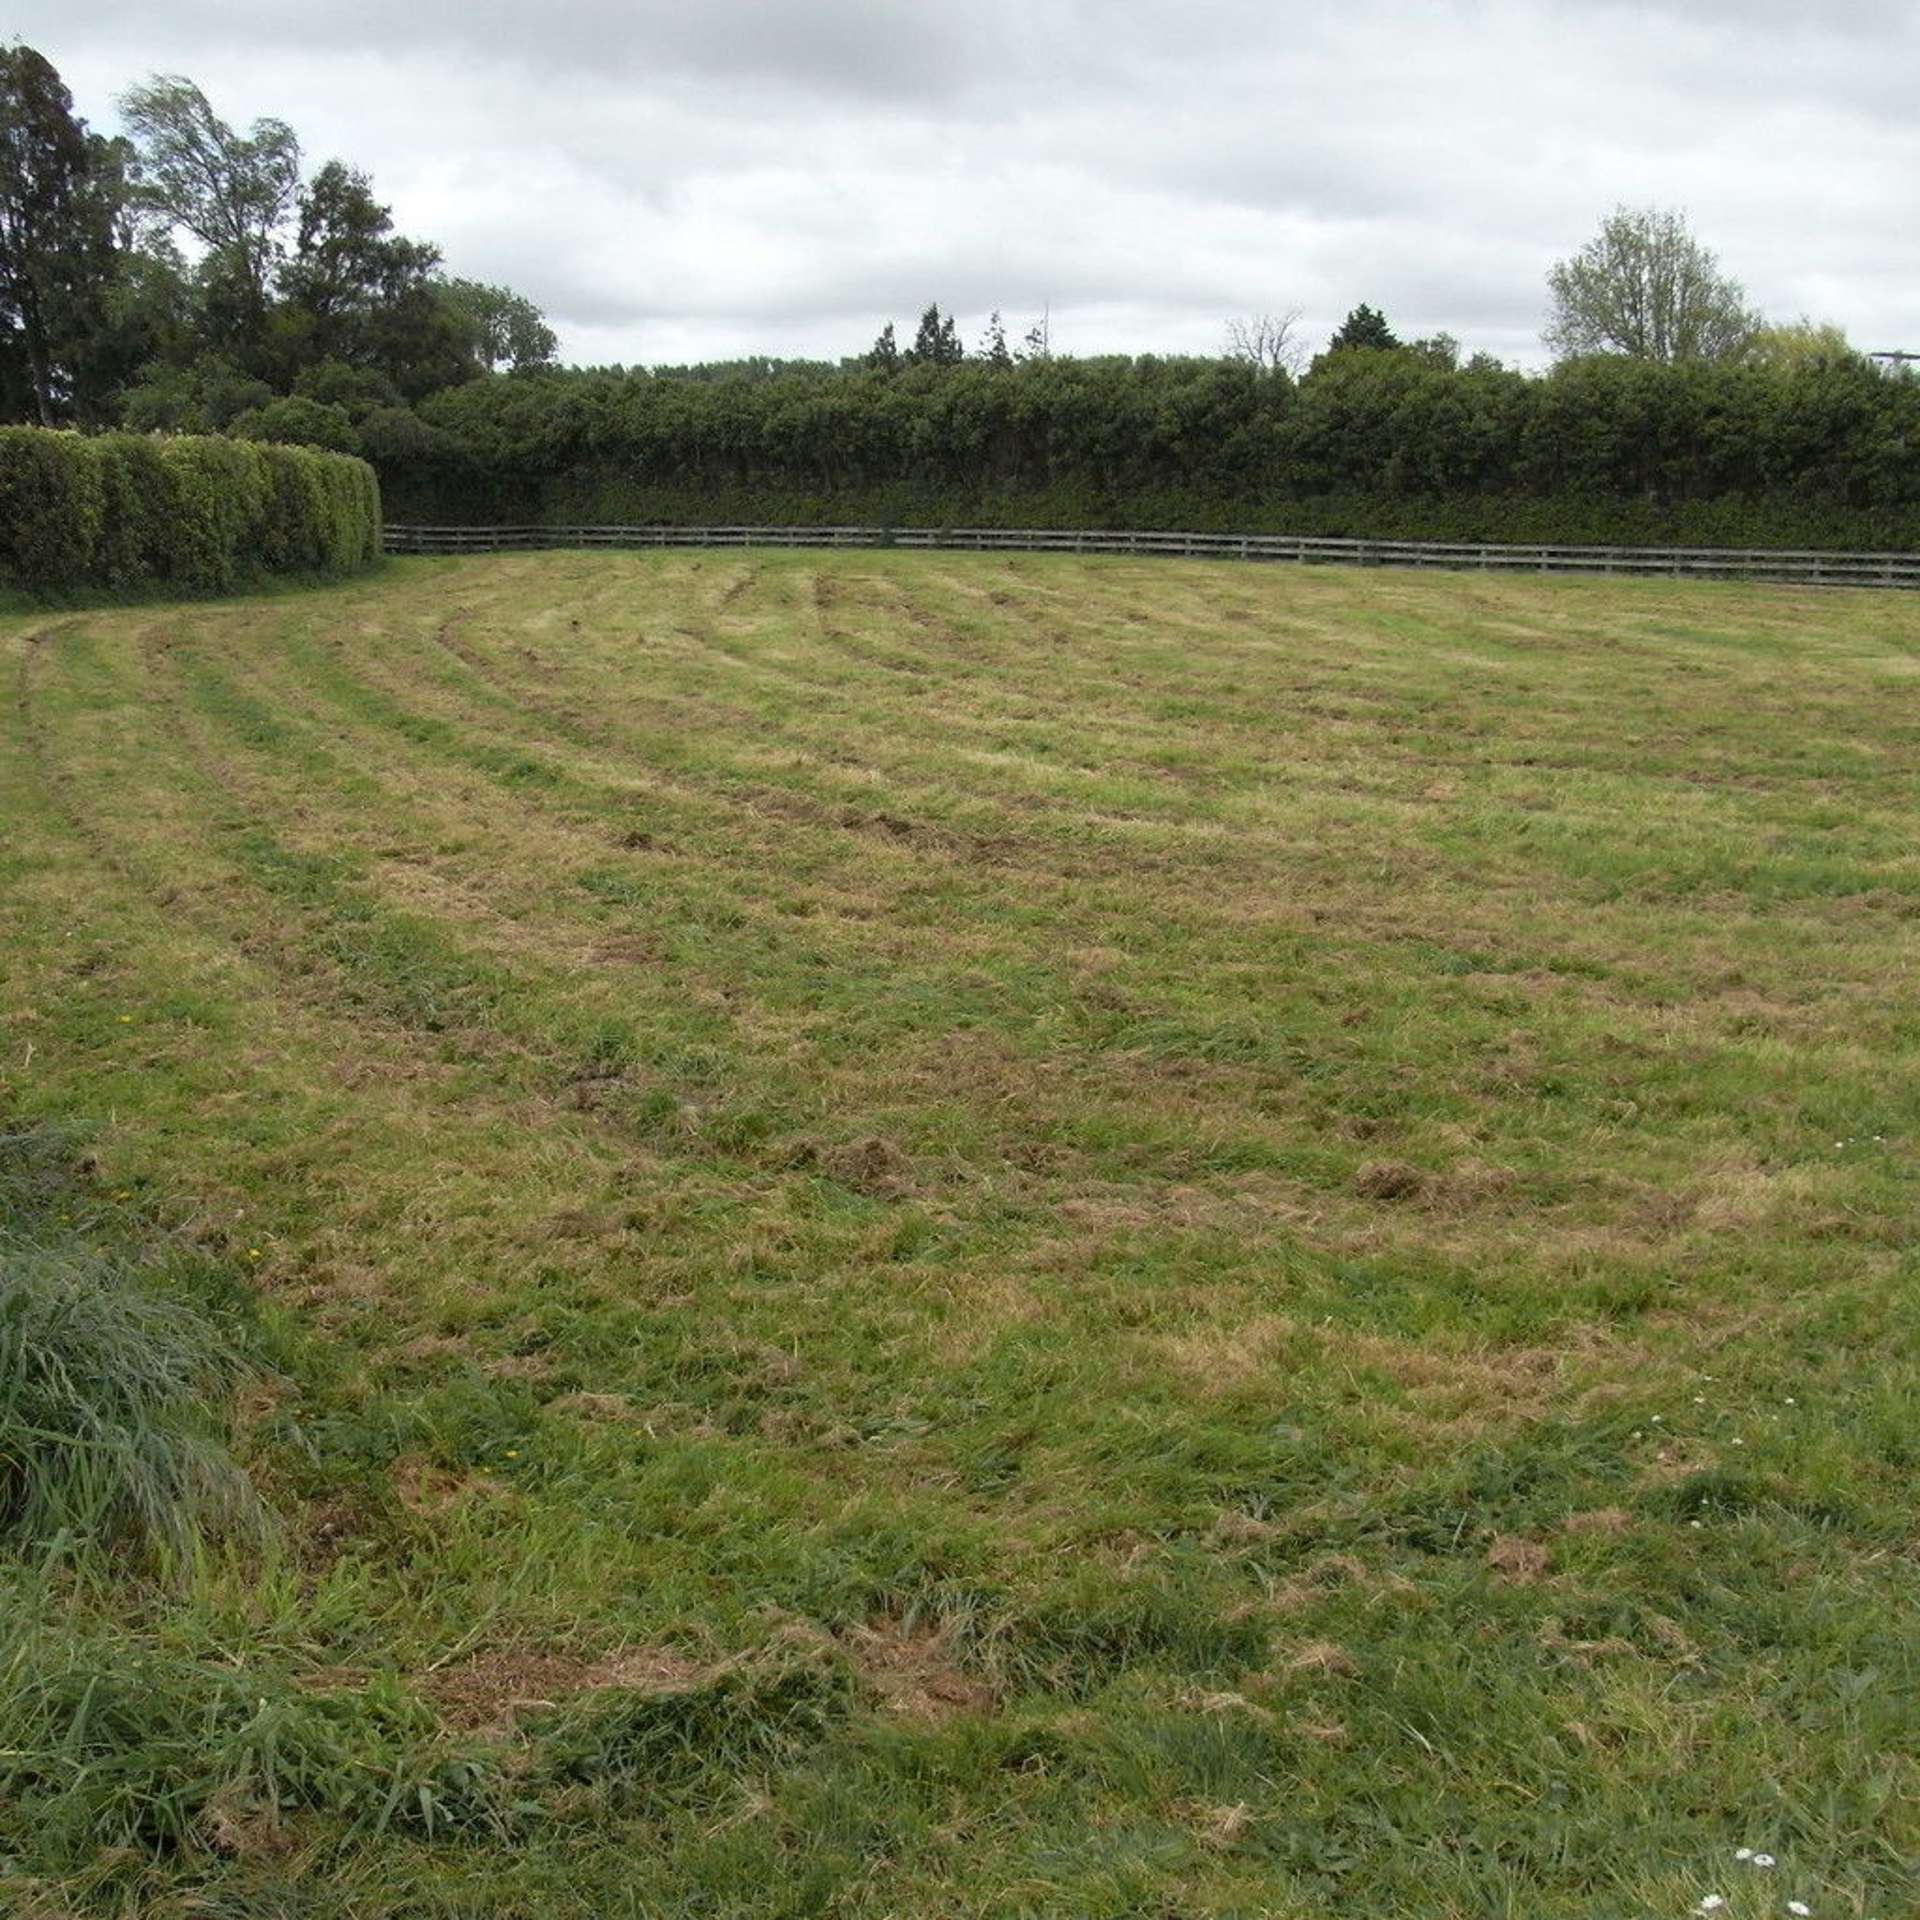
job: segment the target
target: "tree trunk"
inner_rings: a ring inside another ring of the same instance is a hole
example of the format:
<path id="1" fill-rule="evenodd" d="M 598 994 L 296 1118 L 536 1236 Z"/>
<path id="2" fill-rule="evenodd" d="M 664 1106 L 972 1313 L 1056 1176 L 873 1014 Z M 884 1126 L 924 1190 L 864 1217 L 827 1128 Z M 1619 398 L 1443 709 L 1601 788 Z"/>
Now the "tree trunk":
<path id="1" fill-rule="evenodd" d="M 37 330 L 29 328 L 26 343 L 30 377 L 37 412 L 42 426 L 51 428 L 57 424 L 53 410 L 51 388 L 51 372 L 44 340 L 38 337 Z"/>

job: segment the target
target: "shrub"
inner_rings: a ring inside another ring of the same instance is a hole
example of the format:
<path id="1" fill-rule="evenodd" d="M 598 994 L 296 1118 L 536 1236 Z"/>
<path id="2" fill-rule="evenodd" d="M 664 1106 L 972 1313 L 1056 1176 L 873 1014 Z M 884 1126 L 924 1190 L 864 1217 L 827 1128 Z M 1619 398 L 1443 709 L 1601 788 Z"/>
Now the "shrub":
<path id="1" fill-rule="evenodd" d="M 433 453 L 436 443 L 435 433 L 408 408 L 396 406 L 376 408 L 359 423 L 363 456 L 376 465 L 426 459 Z"/>
<path id="2" fill-rule="evenodd" d="M 360 437 L 344 407 L 298 395 L 275 399 L 262 406 L 251 408 L 235 418 L 228 430 L 234 437 L 248 440 L 323 448 L 350 453 L 360 452 Z"/>
<path id="3" fill-rule="evenodd" d="M 201 592 L 227 592 L 273 574 L 339 575 L 365 568 L 379 555 L 381 510 L 377 481 L 367 464 L 343 453 L 235 438 L 79 434 L 15 426 L 0 429 L 0 580 L 38 594 L 91 589 L 130 590 L 163 584 Z M 303 400 L 275 404 L 304 411 L 346 425 L 340 410 Z"/>
<path id="4" fill-rule="evenodd" d="M 371 413 L 403 406 L 398 392 L 387 375 L 375 369 L 355 366 L 331 359 L 304 367 L 293 382 L 292 395 L 340 409 L 354 425 L 362 422 Z"/>

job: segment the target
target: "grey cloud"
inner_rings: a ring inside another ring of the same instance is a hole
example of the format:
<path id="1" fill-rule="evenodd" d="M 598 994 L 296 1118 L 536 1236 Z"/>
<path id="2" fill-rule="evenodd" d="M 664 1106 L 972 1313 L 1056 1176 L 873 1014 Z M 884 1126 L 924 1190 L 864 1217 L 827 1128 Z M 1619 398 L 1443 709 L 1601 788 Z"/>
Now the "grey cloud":
<path id="1" fill-rule="evenodd" d="M 156 67 L 192 72 L 231 119 L 278 112 L 296 123 L 314 157 L 336 152 L 369 168 L 407 230 L 440 241 L 454 270 L 513 282 L 549 308 L 569 352 L 628 361 L 738 351 L 857 352 L 884 319 L 909 320 L 929 297 L 961 312 L 968 330 L 995 304 L 1022 322 L 1050 299 L 1059 339 L 1080 350 L 1215 348 L 1230 313 L 1299 306 L 1320 333 L 1365 298 L 1409 332 L 1445 327 L 1473 346 L 1537 358 L 1546 266 L 1580 244 L 1615 201 L 1677 205 L 1769 310 L 1836 318 L 1873 345 L 1920 334 L 1920 253 L 1904 203 L 1920 157 L 1909 101 L 1920 8 L 1859 3 L 1814 10 L 1788 0 L 1365 0 L 1313 13 L 1247 0 L 994 0 L 940 9 L 884 0 L 710 0 L 706 6 L 555 0 L 538 16 L 496 0 L 320 9 L 267 0 L 239 14 L 210 0 L 96 0 L 83 17 L 48 0 L 19 0 L 20 30 L 67 71 L 86 113 L 109 123 L 113 93 Z"/>
<path id="2" fill-rule="evenodd" d="M 959 10 L 903 5 L 896 0 L 736 0 L 735 4 L 687 4 L 680 0 L 573 0 L 532 11 L 513 0 L 414 0 L 398 7 L 360 0 L 319 7 L 292 0 L 255 0 L 241 16 L 217 0 L 181 0 L 170 6 L 103 0 L 87 16 L 86 36 L 123 44 L 152 39 L 158 23 L 183 56 L 234 45 L 236 38 L 261 49 L 311 54 L 355 46 L 383 48 L 394 56 L 496 66 L 527 76 L 705 77 L 815 94 L 934 100 L 948 96 L 994 60 L 1016 18 L 1014 9 L 991 1 Z"/>

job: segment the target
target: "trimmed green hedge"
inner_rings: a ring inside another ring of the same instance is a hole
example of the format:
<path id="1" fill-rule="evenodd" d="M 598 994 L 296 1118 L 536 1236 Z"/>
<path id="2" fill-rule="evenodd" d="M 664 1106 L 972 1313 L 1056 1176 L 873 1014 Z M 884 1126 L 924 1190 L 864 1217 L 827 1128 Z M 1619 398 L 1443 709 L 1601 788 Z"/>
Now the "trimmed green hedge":
<path id="1" fill-rule="evenodd" d="M 1566 362 L 1541 377 L 1477 363 L 1453 371 L 1412 350 L 1357 349 L 1324 355 L 1300 381 L 1228 361 L 1107 358 L 878 371 L 818 369 L 700 379 L 614 370 L 479 379 L 423 400 L 413 435 L 366 435 L 393 521 L 718 521 L 1183 529 L 1528 542 L 1920 549 L 1920 380 L 1888 376 L 1854 355 L 1792 369 L 1601 358 Z"/>
<path id="2" fill-rule="evenodd" d="M 314 449 L 209 437 L 93 436 L 28 427 L 0 427 L 0 579 L 35 594 L 94 589 L 124 591 L 164 587 L 189 592 L 228 592 L 275 575 L 324 577 L 348 574 L 372 565 L 381 552 L 381 503 L 374 471 L 358 458 Z"/>
<path id="3" fill-rule="evenodd" d="M 397 523 L 965 527 L 1216 532 L 1521 544 L 1895 551 L 1920 551 L 1920 508 L 1852 508 L 1786 494 L 1667 503 L 1548 494 L 1437 496 L 1354 491 L 1316 495 L 1217 495 L 1190 488 L 1108 494 L 1076 488 L 977 490 L 899 485 L 838 489 L 650 483 L 575 475 L 505 494 L 441 495 L 398 481 L 385 487 L 390 518 Z"/>

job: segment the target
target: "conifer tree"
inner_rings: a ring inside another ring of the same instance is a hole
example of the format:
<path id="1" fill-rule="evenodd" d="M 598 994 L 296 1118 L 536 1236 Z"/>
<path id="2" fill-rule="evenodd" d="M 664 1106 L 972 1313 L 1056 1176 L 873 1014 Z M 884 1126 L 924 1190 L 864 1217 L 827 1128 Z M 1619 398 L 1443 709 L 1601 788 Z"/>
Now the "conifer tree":
<path id="1" fill-rule="evenodd" d="M 0 319 L 11 333 L 26 403 L 42 424 L 52 425 L 72 411 L 76 398 L 76 368 L 103 323 L 115 268 L 114 223 L 121 177 L 114 148 L 73 115 L 71 96 L 51 63 L 29 46 L 0 47 Z"/>

